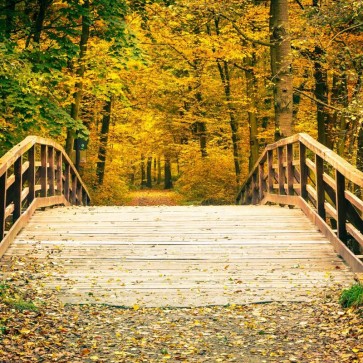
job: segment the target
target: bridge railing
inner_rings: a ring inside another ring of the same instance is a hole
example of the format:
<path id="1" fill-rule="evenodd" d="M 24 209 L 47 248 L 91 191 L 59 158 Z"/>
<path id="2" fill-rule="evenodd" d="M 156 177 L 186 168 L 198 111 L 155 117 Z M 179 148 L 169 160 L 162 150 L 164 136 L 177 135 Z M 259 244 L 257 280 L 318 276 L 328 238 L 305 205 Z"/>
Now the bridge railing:
<path id="1" fill-rule="evenodd" d="M 267 146 L 252 170 L 237 196 L 237 204 L 260 204 L 273 203 L 300 207 L 304 212 L 328 238 L 334 246 L 336 250 L 355 271 L 363 271 L 363 200 L 363 173 L 358 170 L 338 155 L 306 134 L 300 133 Z"/>
<path id="2" fill-rule="evenodd" d="M 51 140 L 33 136 L 29 136 L 0 158 L 0 258 L 19 231 L 27 222 L 36 209 L 57 205 L 87 205 L 90 200 L 88 191 L 73 164 L 61 146 Z"/>

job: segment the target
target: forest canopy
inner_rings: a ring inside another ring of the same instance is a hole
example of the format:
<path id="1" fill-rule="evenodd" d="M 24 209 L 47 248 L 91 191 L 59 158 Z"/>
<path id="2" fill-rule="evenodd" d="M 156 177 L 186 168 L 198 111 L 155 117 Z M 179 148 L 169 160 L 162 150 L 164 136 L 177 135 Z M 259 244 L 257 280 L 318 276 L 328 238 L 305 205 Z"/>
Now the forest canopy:
<path id="1" fill-rule="evenodd" d="M 363 2 L 353 0 L 207 0 L 203 1 L 191 0 L 3 0 L 0 4 L 0 94 L 0 156 L 29 134 L 53 138 L 62 144 L 73 159 L 75 139 L 88 140 L 87 150 L 81 151 L 80 172 L 93 192 L 95 203 L 122 204 L 129 190 L 135 188 L 175 188 L 190 202 L 207 203 L 231 203 L 236 192 L 266 144 L 298 132 L 307 132 L 363 171 L 362 87 L 363 65 Z"/>

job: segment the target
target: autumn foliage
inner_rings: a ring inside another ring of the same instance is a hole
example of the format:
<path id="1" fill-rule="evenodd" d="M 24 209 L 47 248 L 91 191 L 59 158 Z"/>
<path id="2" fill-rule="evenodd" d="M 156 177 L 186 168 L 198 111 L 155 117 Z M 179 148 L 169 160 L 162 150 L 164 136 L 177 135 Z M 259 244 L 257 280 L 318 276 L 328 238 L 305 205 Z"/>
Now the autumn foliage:
<path id="1" fill-rule="evenodd" d="M 363 56 L 362 49 L 363 2 L 354 0 L 244 1 L 147 0 L 90 1 L 6 0 L 0 9 L 0 55 L 2 60 L 0 70 L 0 154 L 30 134 L 51 137 L 63 143 L 75 160 L 73 145 L 75 138 L 89 139 L 87 151 L 81 151 L 80 170 L 94 194 L 94 203 L 124 204 L 131 188 L 177 188 L 187 201 L 201 203 L 232 203 L 237 189 L 267 143 L 295 132 L 307 132 L 363 170 L 362 92 Z"/>

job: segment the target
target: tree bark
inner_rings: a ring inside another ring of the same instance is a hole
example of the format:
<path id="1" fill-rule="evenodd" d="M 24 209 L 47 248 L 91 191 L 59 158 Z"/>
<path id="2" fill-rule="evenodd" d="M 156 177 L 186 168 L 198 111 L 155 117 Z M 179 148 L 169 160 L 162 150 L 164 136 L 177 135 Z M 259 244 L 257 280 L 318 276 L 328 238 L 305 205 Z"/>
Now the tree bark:
<path id="1" fill-rule="evenodd" d="M 254 72 L 253 68 L 255 64 L 254 55 L 247 58 L 245 62 L 246 70 L 245 69 L 246 85 L 246 95 L 248 99 L 248 116 L 249 126 L 250 146 L 249 167 L 250 172 L 258 159 L 259 155 L 258 125 L 258 118 L 256 112 L 257 106 L 256 102 L 257 90 L 257 81 Z"/>
<path id="2" fill-rule="evenodd" d="M 90 33 L 89 14 L 90 8 L 90 4 L 89 0 L 85 0 L 83 5 L 84 11 L 84 15 L 82 15 L 82 31 L 79 46 L 80 50 L 78 62 L 78 68 L 77 75 L 80 80 L 76 84 L 76 91 L 74 94 L 74 100 L 71 106 L 71 110 L 70 115 L 74 120 L 78 120 L 80 111 L 80 108 L 83 90 L 83 84 L 82 79 L 84 75 L 85 71 L 85 61 L 87 50 L 87 46 L 89 38 Z M 68 154 L 71 155 L 76 134 L 76 130 L 72 129 L 68 129 L 65 149 Z"/>
<path id="3" fill-rule="evenodd" d="M 4 35 L 6 39 L 10 39 L 12 31 L 13 31 L 14 23 L 14 14 L 16 6 L 16 0 L 6 0 L 5 4 L 6 14 L 4 28 Z"/>
<path id="4" fill-rule="evenodd" d="M 292 81 L 291 58 L 291 46 L 289 30 L 288 0 L 271 0 L 270 9 L 270 41 L 272 45 L 270 48 L 271 70 L 274 87 L 275 128 L 275 139 L 279 139 L 293 134 L 293 90 Z"/>
<path id="5" fill-rule="evenodd" d="M 147 175 L 146 185 L 148 188 L 152 188 L 152 157 L 148 157 L 147 164 L 147 170 L 146 177 Z"/>
<path id="6" fill-rule="evenodd" d="M 165 157 L 164 172 L 164 189 L 172 189 L 173 187 L 172 179 L 171 166 L 171 162 L 169 157 Z"/>
<path id="7" fill-rule="evenodd" d="M 107 147 L 109 132 L 110 123 L 111 117 L 112 103 L 111 99 L 105 103 L 101 129 L 100 139 L 100 143 L 98 153 L 98 159 L 96 172 L 98 180 L 98 184 L 101 185 L 103 184 L 105 169 L 106 163 Z"/>
<path id="8" fill-rule="evenodd" d="M 146 179 L 145 162 L 145 156 L 143 155 L 141 155 L 141 161 L 140 165 L 141 171 L 141 189 L 144 189 L 146 186 Z"/>

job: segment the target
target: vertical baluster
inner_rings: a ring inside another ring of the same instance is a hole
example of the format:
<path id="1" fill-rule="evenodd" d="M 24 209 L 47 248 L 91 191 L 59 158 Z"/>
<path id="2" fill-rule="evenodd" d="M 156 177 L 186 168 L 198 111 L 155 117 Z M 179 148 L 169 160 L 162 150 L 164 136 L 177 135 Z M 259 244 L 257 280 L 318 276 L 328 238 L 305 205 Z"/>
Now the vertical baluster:
<path id="1" fill-rule="evenodd" d="M 77 178 L 75 174 L 73 172 L 71 175 L 72 183 L 71 200 L 71 204 L 75 205 L 76 204 L 77 194 Z"/>
<path id="2" fill-rule="evenodd" d="M 79 181 L 78 179 L 77 181 L 77 205 L 82 205 L 82 185 Z"/>
<path id="3" fill-rule="evenodd" d="M 6 201 L 6 196 L 7 192 L 6 187 L 7 175 L 7 171 L 5 171 L 3 175 L 0 176 L 0 227 L 0 239 L 1 241 L 4 237 L 5 231 L 5 221 Z"/>
<path id="4" fill-rule="evenodd" d="M 257 204 L 258 202 L 258 197 L 259 193 L 258 191 L 259 187 L 258 184 L 258 180 L 257 169 L 252 176 L 251 188 L 252 190 L 252 204 Z"/>
<path id="5" fill-rule="evenodd" d="M 19 218 L 21 214 L 22 198 L 22 156 L 21 156 L 15 161 L 14 166 L 14 174 L 15 178 L 14 187 L 14 196 L 13 200 L 14 204 L 13 219 L 13 224 Z"/>
<path id="6" fill-rule="evenodd" d="M 347 241 L 346 218 L 346 210 L 345 187 L 345 178 L 337 169 L 335 173 L 336 185 L 336 200 L 337 222 L 337 234 L 339 239 L 343 241 Z"/>
<path id="7" fill-rule="evenodd" d="M 28 204 L 29 205 L 32 203 L 35 198 L 35 146 L 33 146 L 29 149 L 28 154 L 29 167 L 28 170 L 28 181 L 29 193 L 27 198 Z"/>
<path id="8" fill-rule="evenodd" d="M 324 169 L 324 163 L 322 158 L 317 155 L 315 155 L 315 170 L 316 180 L 317 202 L 317 210 L 320 217 L 325 220 L 326 216 L 325 207 L 325 194 L 323 177 Z"/>
<path id="9" fill-rule="evenodd" d="M 280 195 L 284 195 L 286 194 L 285 187 L 285 173 L 284 162 L 283 147 L 278 147 L 277 151 L 278 157 L 278 183 L 279 193 Z"/>
<path id="10" fill-rule="evenodd" d="M 58 195 L 62 195 L 63 191 L 63 175 L 62 164 L 63 160 L 62 159 L 62 155 L 61 151 L 56 150 L 56 177 L 57 193 Z"/>
<path id="11" fill-rule="evenodd" d="M 268 162 L 268 193 L 270 193 L 272 194 L 274 190 L 274 186 L 275 174 L 273 167 L 273 150 L 268 150 L 267 154 Z"/>
<path id="12" fill-rule="evenodd" d="M 303 199 L 307 200 L 308 196 L 307 190 L 308 170 L 306 163 L 306 146 L 302 143 L 300 141 L 299 147 L 299 151 L 300 171 L 300 195 Z"/>
<path id="13" fill-rule="evenodd" d="M 290 195 L 294 195 L 294 185 L 293 187 L 294 181 L 294 175 L 293 156 L 293 144 L 289 144 L 286 146 L 287 162 L 287 194 Z"/>
<path id="14" fill-rule="evenodd" d="M 40 172 L 41 192 L 41 197 L 47 197 L 48 182 L 47 171 L 48 162 L 47 159 L 47 146 L 45 145 L 41 145 L 41 165 Z"/>
<path id="15" fill-rule="evenodd" d="M 258 172 L 259 180 L 259 202 L 261 202 L 264 196 L 264 192 L 266 191 L 266 185 L 264 173 L 265 162 L 261 162 L 263 163 L 259 164 Z"/>
<path id="16" fill-rule="evenodd" d="M 64 191 L 65 199 L 68 201 L 70 201 L 70 165 L 66 162 L 65 166 L 64 177 Z"/>
<path id="17" fill-rule="evenodd" d="M 48 173 L 49 193 L 50 196 L 54 196 L 55 194 L 55 173 L 54 154 L 54 149 L 52 146 L 48 146 L 48 166 L 49 164 Z"/>

